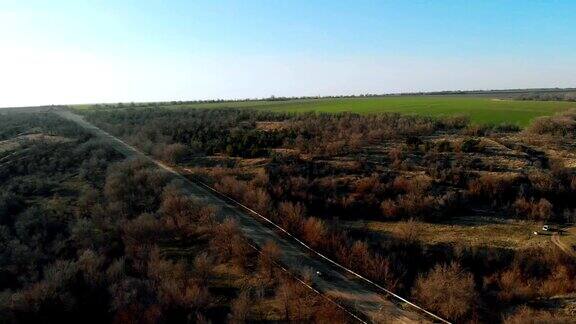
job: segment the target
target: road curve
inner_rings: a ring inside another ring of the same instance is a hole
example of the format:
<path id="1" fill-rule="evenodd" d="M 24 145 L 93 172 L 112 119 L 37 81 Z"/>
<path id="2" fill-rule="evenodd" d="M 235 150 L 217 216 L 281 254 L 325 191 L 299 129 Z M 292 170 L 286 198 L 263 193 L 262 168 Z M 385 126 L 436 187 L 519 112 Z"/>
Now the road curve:
<path id="1" fill-rule="evenodd" d="M 281 262 L 294 275 L 301 276 L 309 269 L 320 272 L 324 275 L 313 277 L 312 282 L 315 289 L 360 317 L 359 322 L 374 322 L 376 317 L 385 319 L 385 323 L 421 323 L 448 322 L 418 309 L 388 294 L 384 295 L 382 289 L 367 283 L 363 280 L 344 271 L 333 264 L 307 251 L 302 245 L 290 238 L 282 236 L 275 230 L 247 213 L 245 209 L 226 199 L 209 189 L 186 178 L 168 166 L 149 157 L 135 148 L 86 121 L 83 117 L 65 109 L 55 109 L 52 111 L 65 119 L 72 121 L 96 136 L 105 140 L 115 149 L 128 158 L 140 158 L 150 161 L 182 181 L 184 187 L 191 196 L 215 207 L 219 217 L 235 219 L 243 233 L 256 245 L 261 247 L 268 241 L 274 241 L 283 251 Z"/>
<path id="2" fill-rule="evenodd" d="M 561 250 L 565 253 L 573 258 L 576 258 L 576 251 L 570 246 L 564 243 L 560 238 L 559 231 L 555 231 L 557 232 L 554 232 L 551 238 L 552 242 Z"/>

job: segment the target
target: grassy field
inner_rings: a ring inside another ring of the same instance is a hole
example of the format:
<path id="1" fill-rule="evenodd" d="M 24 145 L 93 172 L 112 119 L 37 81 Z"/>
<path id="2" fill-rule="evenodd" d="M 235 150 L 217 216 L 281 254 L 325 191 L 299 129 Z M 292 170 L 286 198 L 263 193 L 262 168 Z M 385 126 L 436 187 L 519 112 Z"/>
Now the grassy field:
<path id="1" fill-rule="evenodd" d="M 416 222 L 413 226 L 419 240 L 423 243 L 429 245 L 439 244 L 473 246 L 485 246 L 499 248 L 519 249 L 531 247 L 541 247 L 551 245 L 551 238 L 549 233 L 543 233 L 539 230 L 542 225 L 535 222 L 507 220 L 498 220 L 477 216 L 464 216 L 452 219 L 445 223 L 434 223 Z M 345 223 L 350 228 L 358 228 L 363 227 L 384 237 L 397 234 L 399 222 L 387 222 L 369 221 L 364 223 L 358 222 Z M 533 231 L 538 231 L 543 235 L 534 235 Z"/>
<path id="2" fill-rule="evenodd" d="M 309 99 L 280 101 L 252 101 L 184 104 L 174 105 L 167 104 L 161 106 L 175 109 L 196 108 L 247 108 L 287 112 L 307 112 L 311 111 L 333 113 L 341 112 L 374 113 L 391 112 L 431 116 L 468 115 L 474 123 L 490 124 L 511 123 L 521 126 L 525 126 L 535 117 L 553 114 L 560 111 L 576 108 L 576 102 L 534 101 L 524 101 L 504 100 L 488 98 L 457 96 L 405 96 L 401 97 L 344 98 Z M 96 107 L 92 105 L 79 105 L 74 107 L 78 109 L 90 109 Z"/>

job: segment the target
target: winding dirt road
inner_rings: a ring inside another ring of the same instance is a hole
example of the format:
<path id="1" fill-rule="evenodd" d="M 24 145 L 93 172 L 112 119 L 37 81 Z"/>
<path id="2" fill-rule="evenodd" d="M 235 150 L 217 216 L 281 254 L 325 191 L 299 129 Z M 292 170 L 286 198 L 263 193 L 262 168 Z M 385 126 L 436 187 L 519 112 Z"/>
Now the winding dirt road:
<path id="1" fill-rule="evenodd" d="M 244 234 L 257 246 L 262 246 L 268 241 L 274 241 L 283 251 L 281 262 L 291 273 L 297 276 L 301 276 L 310 269 L 314 271 L 320 271 L 323 275 L 314 277 L 312 285 L 317 290 L 346 309 L 361 322 L 375 322 L 377 317 L 383 319 L 378 322 L 395 323 L 427 323 L 436 322 L 449 323 L 439 317 L 403 299 L 388 292 L 383 288 L 356 274 L 314 251 L 312 251 L 295 238 L 281 233 L 274 225 L 251 214 L 250 210 L 224 197 L 210 188 L 200 183 L 192 182 L 169 166 L 152 159 L 133 147 L 84 120 L 83 117 L 63 108 L 52 111 L 63 118 L 74 122 L 96 136 L 105 140 L 118 151 L 129 158 L 139 158 L 148 160 L 182 181 L 185 188 L 191 196 L 216 207 L 218 216 L 222 218 L 230 217 L 236 220 Z"/>

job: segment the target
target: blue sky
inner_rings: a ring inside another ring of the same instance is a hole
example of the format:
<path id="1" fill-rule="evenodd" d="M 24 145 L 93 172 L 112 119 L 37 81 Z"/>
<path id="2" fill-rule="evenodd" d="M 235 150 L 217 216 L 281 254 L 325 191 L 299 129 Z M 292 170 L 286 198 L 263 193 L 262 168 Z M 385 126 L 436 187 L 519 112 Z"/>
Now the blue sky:
<path id="1" fill-rule="evenodd" d="M 0 0 L 0 106 L 70 103 L 264 97 L 271 96 L 327 95 L 458 89 L 478 89 L 576 86 L 576 1 L 365 1 L 264 0 L 244 1 L 25 1 Z"/>

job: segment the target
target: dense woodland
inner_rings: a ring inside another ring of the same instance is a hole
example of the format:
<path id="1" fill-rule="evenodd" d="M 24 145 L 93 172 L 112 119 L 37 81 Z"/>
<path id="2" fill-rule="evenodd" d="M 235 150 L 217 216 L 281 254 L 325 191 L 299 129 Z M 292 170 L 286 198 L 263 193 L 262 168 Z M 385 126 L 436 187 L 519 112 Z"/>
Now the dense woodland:
<path id="1" fill-rule="evenodd" d="M 411 222 L 417 220 L 434 222 L 477 210 L 500 217 L 558 222 L 575 222 L 576 175 L 573 168 L 566 166 L 561 156 L 550 154 L 548 148 L 573 153 L 576 134 L 576 114 L 572 112 L 537 119 L 524 131 L 513 125 L 482 126 L 470 124 L 465 116 L 438 119 L 397 115 L 317 114 L 289 114 L 229 109 L 191 110 L 131 108 L 85 112 L 90 121 L 133 144 L 156 158 L 185 167 L 212 184 L 217 189 L 239 200 L 271 218 L 318 249 L 344 264 L 454 321 L 488 322 L 501 321 L 515 323 L 534 315 L 529 307 L 520 307 L 537 299 L 576 292 L 576 263 L 557 249 L 541 248 L 520 251 L 489 248 L 451 246 L 431 249 L 420 242 Z M 388 241 L 372 240 L 369 232 L 350 231 L 338 225 L 338 219 L 375 219 L 402 222 L 404 229 Z M 494 154 L 493 145 L 514 151 L 523 167 L 512 170 L 490 159 Z M 533 310 L 550 321 L 565 322 L 565 315 Z"/>
<path id="2" fill-rule="evenodd" d="M 211 206 L 204 206 L 182 194 L 179 185 L 166 174 L 143 161 L 124 159 L 105 145 L 71 124 L 51 114 L 1 114 L 0 119 L 0 252 L 0 323 L 59 323 L 63 322 L 118 323 L 161 323 L 165 322 L 208 323 L 282 320 L 295 322 L 336 323 L 346 322 L 347 318 L 335 307 L 277 269 L 275 263 L 281 252 L 273 243 L 267 244 L 259 254 L 247 244 L 234 222 L 217 220 Z"/>

